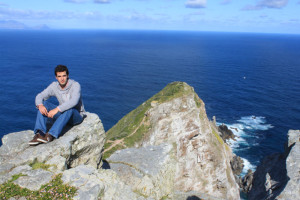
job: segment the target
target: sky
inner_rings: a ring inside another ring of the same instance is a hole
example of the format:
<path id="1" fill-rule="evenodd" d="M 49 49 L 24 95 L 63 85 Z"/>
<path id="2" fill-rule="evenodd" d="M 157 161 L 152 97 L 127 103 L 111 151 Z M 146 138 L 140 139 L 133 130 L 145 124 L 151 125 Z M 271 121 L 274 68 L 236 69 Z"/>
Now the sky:
<path id="1" fill-rule="evenodd" d="M 173 30 L 196 31 L 244 32 L 275 33 L 281 33 L 300 34 L 300 0 L 0 0 L 0 29 L 43 29 L 47 28 L 54 29 L 100 29 L 153 30 Z"/>

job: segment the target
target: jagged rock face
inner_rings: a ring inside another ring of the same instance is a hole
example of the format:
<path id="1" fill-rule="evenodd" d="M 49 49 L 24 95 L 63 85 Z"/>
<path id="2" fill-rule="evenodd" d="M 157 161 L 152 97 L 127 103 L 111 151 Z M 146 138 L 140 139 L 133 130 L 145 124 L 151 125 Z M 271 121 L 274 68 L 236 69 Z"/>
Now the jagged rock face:
<path id="1" fill-rule="evenodd" d="M 178 92 L 174 94 L 175 98 L 170 98 L 166 101 L 161 101 L 157 96 L 163 97 L 163 93 L 169 93 L 168 86 L 163 90 L 134 111 L 127 116 L 140 116 L 144 115 L 143 119 L 139 119 L 139 124 L 132 124 L 131 133 L 125 124 L 135 120 L 131 120 L 125 116 L 120 122 L 121 125 L 117 125 L 110 130 L 108 134 L 122 135 L 126 135 L 125 139 L 116 138 L 121 148 L 126 148 L 128 143 L 128 137 L 132 138 L 140 130 L 144 130 L 144 133 L 134 138 L 139 138 L 135 141 L 133 146 L 138 147 L 146 148 L 150 146 L 168 145 L 172 147 L 169 155 L 159 160 L 163 163 L 168 156 L 169 160 L 164 167 L 169 169 L 173 175 L 171 188 L 163 188 L 170 187 L 170 183 L 162 186 L 160 195 L 167 195 L 166 191 L 173 191 L 173 193 L 193 191 L 219 198 L 230 199 L 239 199 L 239 190 L 234 178 L 230 164 L 232 157 L 232 153 L 230 149 L 219 136 L 217 129 L 207 118 L 204 104 L 191 87 L 185 83 L 177 82 L 169 87 L 177 86 L 181 89 L 173 88 L 169 90 Z M 137 163 L 143 161 L 133 161 L 132 163 Z M 114 157 L 114 153 L 108 160 Z M 122 173 L 115 171 L 120 175 L 122 176 Z M 118 153 L 125 151 L 121 149 Z M 144 112 L 136 113 L 140 110 Z M 115 129 L 119 131 L 114 133 Z M 117 162 L 118 158 L 113 160 Z M 157 182 L 152 180 L 152 183 Z"/>
<path id="2" fill-rule="evenodd" d="M 284 190 L 277 198 L 282 200 L 287 199 L 295 199 L 300 198 L 300 130 L 290 130 L 288 134 L 289 139 L 288 142 L 288 147 L 287 151 L 289 151 L 286 161 L 287 176 L 289 177 L 289 180 Z"/>
<path id="3" fill-rule="evenodd" d="M 289 130 L 288 135 L 288 143 L 286 149 L 284 153 L 277 153 L 270 156 L 265 157 L 257 168 L 253 176 L 252 188 L 249 192 L 248 196 L 249 200 L 254 199 L 284 199 L 299 199 L 300 193 L 299 185 L 300 181 L 300 131 Z"/>
<path id="4" fill-rule="evenodd" d="M 251 189 L 253 180 L 253 173 L 251 169 L 249 169 L 247 173 L 240 181 L 239 185 L 240 187 L 243 191 L 243 192 L 247 194 Z"/>
<path id="5" fill-rule="evenodd" d="M 35 162 L 45 163 L 54 166 L 52 170 L 57 173 L 70 168 L 83 164 L 92 166 L 96 168 L 100 167 L 101 156 L 105 138 L 105 133 L 100 118 L 95 114 L 87 113 L 87 116 L 81 124 L 73 127 L 66 132 L 63 136 L 47 144 L 42 144 L 33 147 L 28 145 L 28 142 L 32 139 L 34 135 L 33 131 L 25 131 L 13 133 L 4 136 L 2 140 L 3 144 L 0 148 L 0 184 L 10 179 L 13 174 L 9 173 L 14 169 L 15 169 L 21 166 L 27 170 L 19 171 L 28 175 L 28 177 L 23 177 L 18 181 L 22 181 L 22 186 L 26 185 L 30 185 L 33 180 L 28 178 L 35 173 L 48 174 L 41 171 L 35 171 L 31 169 L 27 169 L 28 164 Z M 28 179 L 27 184 L 25 179 Z"/>
<path id="6" fill-rule="evenodd" d="M 223 125 L 218 126 L 218 131 L 222 134 L 220 135 L 225 142 L 227 141 L 225 140 L 234 139 L 235 139 L 235 136 L 231 130 L 229 129 L 228 128 L 226 125 L 222 124 Z"/>
<path id="7" fill-rule="evenodd" d="M 236 156 L 234 153 L 234 155 L 231 161 L 230 161 L 233 172 L 236 175 L 240 175 L 243 169 L 244 165 L 243 163 L 245 162 L 240 158 L 242 157 Z"/>
<path id="8" fill-rule="evenodd" d="M 198 98 L 195 93 L 161 104 L 150 109 L 148 113 L 150 117 L 150 121 L 153 127 L 148 139 L 143 142 L 143 146 L 150 145 L 158 145 L 165 142 L 176 145 L 176 161 L 177 159 L 175 178 L 175 190 L 184 191 L 200 191 L 208 194 L 212 196 L 221 197 L 231 199 L 239 199 L 239 190 L 232 173 L 229 161 L 231 157 L 231 152 L 226 149 L 226 145 L 217 138 L 213 131 L 217 134 L 216 130 L 208 120 L 206 114 L 203 102 L 199 99 L 197 100 L 202 102 L 199 108 L 198 108 L 194 98 Z"/>

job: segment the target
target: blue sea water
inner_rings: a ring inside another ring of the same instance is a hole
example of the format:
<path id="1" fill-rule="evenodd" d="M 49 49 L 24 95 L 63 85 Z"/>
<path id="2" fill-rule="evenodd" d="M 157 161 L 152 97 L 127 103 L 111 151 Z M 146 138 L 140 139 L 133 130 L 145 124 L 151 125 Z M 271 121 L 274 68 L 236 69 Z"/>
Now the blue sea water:
<path id="1" fill-rule="evenodd" d="M 34 127 L 36 112 L 34 101 L 36 95 L 55 80 L 53 69 L 58 64 L 68 65 L 70 72 L 70 77 L 81 83 L 82 94 L 86 110 L 98 114 L 107 130 L 125 115 L 159 91 L 169 83 L 175 81 L 184 81 L 195 88 L 198 95 L 205 103 L 208 117 L 216 116 L 218 124 L 226 123 L 240 137 L 235 141 L 230 141 L 235 153 L 244 158 L 246 165 L 245 172 L 249 167 L 254 169 L 262 157 L 271 153 L 283 151 L 283 146 L 287 139 L 286 135 L 289 129 L 300 129 L 300 35 L 196 32 L 162 31 L 81 31 L 77 30 L 63 31 L 1 31 L 0 32 L 0 67 L 1 71 L 0 88 L 0 137 L 8 133 L 30 129 Z"/>

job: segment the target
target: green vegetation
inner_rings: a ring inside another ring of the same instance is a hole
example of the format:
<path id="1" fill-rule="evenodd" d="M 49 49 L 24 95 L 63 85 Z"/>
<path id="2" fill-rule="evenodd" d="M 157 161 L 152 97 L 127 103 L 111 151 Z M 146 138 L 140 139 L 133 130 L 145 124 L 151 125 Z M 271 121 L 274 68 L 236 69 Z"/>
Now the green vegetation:
<path id="1" fill-rule="evenodd" d="M 123 149 L 123 146 L 118 144 L 119 145 L 117 145 L 113 147 L 108 151 L 103 154 L 103 159 L 105 160 L 110 157 L 110 155 L 114 153 L 114 152 L 118 150 Z"/>
<path id="2" fill-rule="evenodd" d="M 212 128 L 212 132 L 215 136 L 219 142 L 219 143 L 223 145 L 224 143 L 223 139 L 222 139 L 216 131 Z"/>
<path id="3" fill-rule="evenodd" d="M 166 200 L 171 198 L 167 197 L 169 196 L 167 195 L 163 196 L 159 199 L 162 200 Z"/>
<path id="4" fill-rule="evenodd" d="M 196 105 L 199 109 L 201 106 L 201 101 L 199 97 L 197 97 L 199 96 L 195 94 L 194 99 L 195 103 L 196 101 Z"/>
<path id="5" fill-rule="evenodd" d="M 10 181 L 12 182 L 16 180 L 20 177 L 23 176 L 27 176 L 21 173 L 19 174 L 17 174 L 13 175 L 11 180 Z"/>
<path id="6" fill-rule="evenodd" d="M 148 196 L 137 190 L 133 190 L 133 192 L 140 196 L 145 197 L 143 198 L 148 198 Z"/>
<path id="7" fill-rule="evenodd" d="M 53 166 L 52 165 L 46 164 L 42 162 L 38 162 L 36 158 L 32 163 L 29 164 L 30 168 L 31 166 L 33 170 L 40 169 L 48 170 L 49 172 L 49 167 Z"/>
<path id="8" fill-rule="evenodd" d="M 12 177 L 12 179 L 1 185 L 0 186 L 0 199 L 9 199 L 12 197 L 16 198 L 25 197 L 26 199 L 35 200 L 42 200 L 40 199 L 47 200 L 57 199 L 64 200 L 71 200 L 76 195 L 77 189 L 74 187 L 69 186 L 63 183 L 61 179 L 61 174 L 57 175 L 51 182 L 42 186 L 39 191 L 32 191 L 28 189 L 24 188 L 22 188 L 12 182 L 16 180 L 20 177 L 25 175 L 21 174 L 17 174 Z"/>
<path id="9" fill-rule="evenodd" d="M 140 141 L 143 139 L 145 133 L 147 133 L 150 128 L 150 126 L 145 126 L 143 123 L 136 132 L 136 133 L 130 136 L 125 138 L 124 141 L 127 147 L 128 146 L 134 146 L 135 142 Z"/>
<path id="10" fill-rule="evenodd" d="M 179 97 L 194 93 L 194 89 L 183 82 L 174 82 L 169 84 L 163 89 L 145 102 L 122 118 L 120 121 L 109 130 L 107 132 L 107 141 L 113 141 L 124 138 L 124 142 L 127 147 L 132 147 L 137 142 L 142 140 L 143 138 L 151 128 L 151 125 L 147 123 L 149 118 L 147 117 L 146 113 L 151 107 L 151 102 L 156 102 L 159 104 L 166 102 Z M 108 157 L 114 152 L 112 149 L 104 153 L 104 158 Z M 107 149 L 113 143 L 108 142 L 104 145 Z M 125 148 L 120 146 L 118 147 Z"/>

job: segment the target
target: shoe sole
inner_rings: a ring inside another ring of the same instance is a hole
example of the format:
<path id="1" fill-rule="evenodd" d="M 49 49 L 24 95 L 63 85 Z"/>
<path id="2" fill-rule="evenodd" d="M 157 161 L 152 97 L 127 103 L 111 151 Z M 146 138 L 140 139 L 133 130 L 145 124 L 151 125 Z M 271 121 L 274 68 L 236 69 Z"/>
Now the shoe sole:
<path id="1" fill-rule="evenodd" d="M 41 144 L 41 142 L 29 142 L 28 144 L 31 146 L 35 146 L 39 144 Z"/>
<path id="2" fill-rule="evenodd" d="M 48 143 L 49 141 L 38 138 L 37 140 L 42 143 Z"/>

